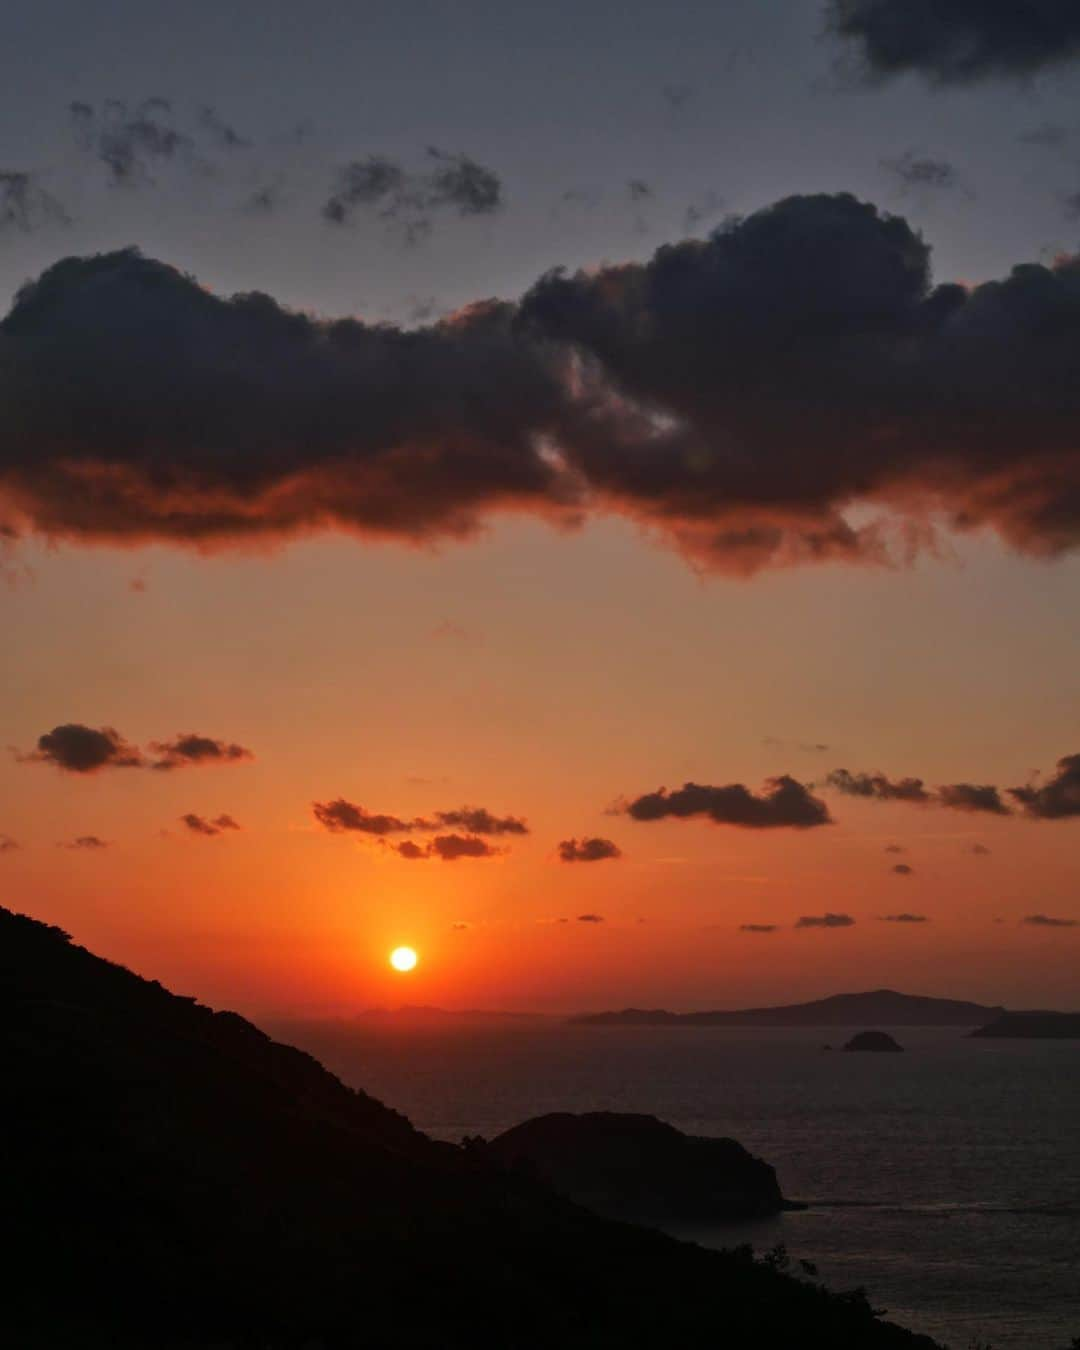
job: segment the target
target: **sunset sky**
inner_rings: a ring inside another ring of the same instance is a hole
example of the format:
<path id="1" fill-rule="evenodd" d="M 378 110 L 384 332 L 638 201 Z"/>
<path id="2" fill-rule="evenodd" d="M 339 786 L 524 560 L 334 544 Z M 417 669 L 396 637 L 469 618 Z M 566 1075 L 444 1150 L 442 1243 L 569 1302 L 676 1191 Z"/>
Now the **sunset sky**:
<path id="1" fill-rule="evenodd" d="M 254 1015 L 341 1013 L 399 1003 L 557 1012 L 628 1005 L 691 1008 L 786 1002 L 875 986 L 1024 1006 L 1075 1007 L 1080 940 L 1080 260 L 1080 63 L 999 44 L 958 69 L 928 53 L 904 69 L 854 24 L 855 37 L 830 32 L 822 0 L 653 4 L 191 4 L 179 32 L 155 6 L 46 0 L 12 21 L 0 113 L 0 559 L 5 691 L 0 718 L 0 904 L 61 925 L 87 946 L 186 993 Z M 407 976 L 386 963 L 400 943 L 421 954 Z"/>

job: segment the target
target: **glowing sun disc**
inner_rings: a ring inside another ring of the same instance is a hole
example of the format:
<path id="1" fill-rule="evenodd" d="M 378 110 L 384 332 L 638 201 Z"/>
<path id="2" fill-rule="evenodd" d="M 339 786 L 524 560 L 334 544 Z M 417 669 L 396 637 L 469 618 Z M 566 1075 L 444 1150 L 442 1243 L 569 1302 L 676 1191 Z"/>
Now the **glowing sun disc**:
<path id="1" fill-rule="evenodd" d="M 418 957 L 414 949 L 403 945 L 393 950 L 390 955 L 389 960 L 392 967 L 399 972 L 406 972 L 411 970 L 417 965 Z"/>

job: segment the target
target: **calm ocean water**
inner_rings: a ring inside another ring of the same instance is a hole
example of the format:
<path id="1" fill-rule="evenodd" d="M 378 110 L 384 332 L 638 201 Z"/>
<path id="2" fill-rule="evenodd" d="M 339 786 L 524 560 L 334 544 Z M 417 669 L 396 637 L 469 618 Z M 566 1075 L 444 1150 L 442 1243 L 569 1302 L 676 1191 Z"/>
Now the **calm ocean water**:
<path id="1" fill-rule="evenodd" d="M 361 1018 L 349 1023 L 293 1023 L 270 1030 L 317 1055 L 333 1072 L 407 1114 L 417 1126 L 441 1138 L 494 1134 L 533 1115 L 556 1110 L 614 1110 L 652 1113 L 689 1132 L 732 1136 L 775 1166 L 785 1195 L 810 1203 L 809 1210 L 754 1224 L 671 1229 L 680 1236 L 718 1247 L 748 1240 L 761 1250 L 783 1241 L 794 1258 L 812 1259 L 831 1288 L 863 1287 L 890 1318 L 962 1350 L 979 1341 L 1000 1350 L 1063 1350 L 1080 1332 L 1080 1042 L 973 1041 L 955 1029 L 898 1029 L 904 1055 L 822 1053 L 824 1041 L 839 1046 L 851 1034 L 835 1029 L 590 1028 L 534 1021 L 485 1022 Z"/>

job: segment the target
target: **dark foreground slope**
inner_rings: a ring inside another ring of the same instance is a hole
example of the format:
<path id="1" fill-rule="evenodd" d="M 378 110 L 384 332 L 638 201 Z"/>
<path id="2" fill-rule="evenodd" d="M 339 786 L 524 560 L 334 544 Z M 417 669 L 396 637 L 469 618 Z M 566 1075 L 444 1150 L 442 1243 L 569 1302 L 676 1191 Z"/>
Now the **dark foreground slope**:
<path id="1" fill-rule="evenodd" d="M 581 1015 L 573 1019 L 576 1023 L 594 1025 L 657 1025 L 759 1027 L 852 1027 L 873 1023 L 889 1026 L 976 1026 L 1004 1012 L 1000 1006 L 989 1006 L 958 1000 L 917 996 L 884 989 L 867 992 L 835 995 L 808 1003 L 759 1008 L 676 1013 L 661 1009 L 654 1010 L 632 1009 Z"/>
<path id="2" fill-rule="evenodd" d="M 710 1253 L 643 1230 L 595 1219 L 524 1175 L 498 1171 L 460 1149 L 426 1139 L 399 1115 L 343 1085 L 309 1056 L 270 1040 L 236 1014 L 214 1012 L 74 946 L 57 930 L 0 909 L 0 1051 L 5 1094 L 0 1126 L 4 1187 L 0 1232 L 5 1251 L 0 1341 L 24 1350 L 158 1347 L 430 1350 L 561 1347 L 752 1347 L 845 1350 L 934 1350 L 930 1342 L 876 1320 L 863 1297 L 832 1295 L 739 1253 Z"/>

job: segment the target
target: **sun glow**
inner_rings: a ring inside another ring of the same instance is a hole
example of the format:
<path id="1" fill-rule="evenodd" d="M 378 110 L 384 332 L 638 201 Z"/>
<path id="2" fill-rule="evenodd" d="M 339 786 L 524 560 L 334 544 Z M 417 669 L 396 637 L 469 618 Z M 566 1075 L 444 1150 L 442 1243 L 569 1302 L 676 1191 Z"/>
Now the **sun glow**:
<path id="1" fill-rule="evenodd" d="M 391 953 L 389 959 L 391 966 L 399 972 L 409 972 L 417 965 L 418 956 L 415 950 L 407 946 L 395 948 Z"/>

